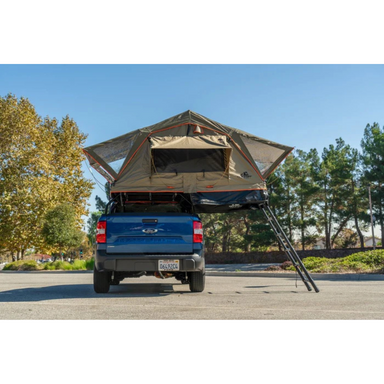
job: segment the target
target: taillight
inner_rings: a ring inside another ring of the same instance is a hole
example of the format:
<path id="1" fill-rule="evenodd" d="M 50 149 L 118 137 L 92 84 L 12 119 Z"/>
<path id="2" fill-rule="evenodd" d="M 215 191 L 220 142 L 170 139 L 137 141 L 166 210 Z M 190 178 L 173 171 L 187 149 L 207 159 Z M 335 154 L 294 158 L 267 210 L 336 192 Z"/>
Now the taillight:
<path id="1" fill-rule="evenodd" d="M 100 221 L 97 223 L 96 238 L 96 242 L 99 243 L 106 243 L 106 221 Z"/>
<path id="2" fill-rule="evenodd" d="M 203 232 L 202 223 L 199 221 L 193 221 L 193 242 L 196 243 L 202 243 L 203 241 Z"/>

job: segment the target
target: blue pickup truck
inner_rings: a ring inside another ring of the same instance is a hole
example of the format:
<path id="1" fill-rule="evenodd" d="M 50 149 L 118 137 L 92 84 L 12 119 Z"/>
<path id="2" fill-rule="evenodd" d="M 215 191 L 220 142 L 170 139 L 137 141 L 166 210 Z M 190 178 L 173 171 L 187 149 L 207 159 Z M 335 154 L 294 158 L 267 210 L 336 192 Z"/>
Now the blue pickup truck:
<path id="1" fill-rule="evenodd" d="M 143 276 L 154 276 L 161 279 L 173 277 L 185 284 L 189 284 L 191 292 L 203 292 L 205 284 L 205 267 L 202 224 L 199 216 L 193 213 L 178 212 L 173 209 L 167 209 L 167 205 L 162 205 L 162 212 L 141 211 L 137 212 L 114 212 L 113 207 L 108 214 L 103 214 L 97 224 L 95 265 L 94 270 L 94 289 L 96 293 L 107 293 L 112 285 L 117 285 L 125 278 L 131 278 Z"/>

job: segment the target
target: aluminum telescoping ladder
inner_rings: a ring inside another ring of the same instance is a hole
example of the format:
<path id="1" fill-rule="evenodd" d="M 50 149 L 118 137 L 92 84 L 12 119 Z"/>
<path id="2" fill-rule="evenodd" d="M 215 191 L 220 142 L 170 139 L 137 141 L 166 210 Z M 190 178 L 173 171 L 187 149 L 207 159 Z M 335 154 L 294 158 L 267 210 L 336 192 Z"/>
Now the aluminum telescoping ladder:
<path id="1" fill-rule="evenodd" d="M 319 290 L 308 272 L 300 258 L 291 244 L 288 238 L 267 203 L 261 204 L 258 207 L 263 213 L 275 234 L 279 242 L 286 254 L 289 259 L 292 263 L 308 290 L 308 291 L 312 291 L 311 284 L 315 291 L 315 292 L 319 292 Z"/>

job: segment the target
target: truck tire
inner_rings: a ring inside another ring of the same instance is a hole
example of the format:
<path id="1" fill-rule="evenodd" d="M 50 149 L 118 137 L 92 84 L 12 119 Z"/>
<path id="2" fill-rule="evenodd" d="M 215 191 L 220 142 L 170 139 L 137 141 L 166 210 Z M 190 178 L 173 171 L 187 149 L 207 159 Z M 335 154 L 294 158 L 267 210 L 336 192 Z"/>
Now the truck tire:
<path id="1" fill-rule="evenodd" d="M 198 272 L 190 272 L 189 275 L 189 284 L 191 292 L 203 292 L 205 287 L 205 274 L 202 270 Z"/>
<path id="2" fill-rule="evenodd" d="M 97 271 L 96 267 L 94 267 L 93 275 L 93 279 L 94 291 L 97 293 L 108 293 L 110 288 L 111 278 L 111 273 L 107 272 L 101 272 Z"/>

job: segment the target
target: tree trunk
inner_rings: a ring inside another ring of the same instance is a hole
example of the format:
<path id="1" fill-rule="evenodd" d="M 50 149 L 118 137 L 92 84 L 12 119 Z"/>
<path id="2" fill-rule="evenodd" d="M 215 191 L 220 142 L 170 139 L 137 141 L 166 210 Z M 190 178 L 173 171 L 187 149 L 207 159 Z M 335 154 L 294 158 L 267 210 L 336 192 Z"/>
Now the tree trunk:
<path id="1" fill-rule="evenodd" d="M 245 236 L 249 236 L 250 232 L 250 224 L 246 217 L 244 217 L 244 224 L 246 228 Z M 245 252 L 250 252 L 251 250 L 251 242 L 247 237 L 247 242 L 245 246 Z"/>
<path id="2" fill-rule="evenodd" d="M 326 230 L 325 237 L 325 245 L 326 249 L 331 249 L 330 234 L 328 231 L 328 227 Z"/>
<path id="3" fill-rule="evenodd" d="M 330 224 L 329 224 L 327 212 L 324 213 L 325 227 L 325 245 L 326 249 L 331 249 L 330 232 Z"/>
<path id="4" fill-rule="evenodd" d="M 291 215 L 291 211 L 290 194 L 290 190 L 288 187 L 288 202 L 287 206 L 288 224 L 288 228 L 289 240 L 292 244 L 292 228 Z"/>
<path id="5" fill-rule="evenodd" d="M 304 252 L 305 248 L 305 237 L 304 232 L 305 234 L 304 221 L 304 204 L 301 198 L 300 210 L 301 208 L 301 237 L 302 249 Z"/>
<path id="6" fill-rule="evenodd" d="M 222 245 L 222 252 L 227 252 L 227 236 L 225 235 L 223 236 Z"/>
<path id="7" fill-rule="evenodd" d="M 384 240 L 384 223 L 383 219 L 382 204 L 381 204 L 382 202 L 381 195 L 379 200 L 380 202 L 379 206 L 380 218 L 381 236 L 381 245 L 383 248 Z M 381 186 L 379 183 L 379 187 L 381 188 Z"/>
<path id="8" fill-rule="evenodd" d="M 276 239 L 277 241 L 278 248 L 280 252 L 282 251 L 282 247 L 280 243 L 281 242 L 277 240 L 279 239 Z M 277 216 L 275 207 L 271 207 L 273 213 L 276 218 Z M 269 222 L 268 224 L 270 225 Z"/>
<path id="9" fill-rule="evenodd" d="M 324 220 L 325 238 L 325 245 L 326 249 L 330 249 L 331 248 L 330 235 L 330 224 L 328 220 L 328 210 L 327 191 L 327 187 L 325 184 L 324 189 L 324 213 L 323 211 L 324 216 Z"/>
<path id="10" fill-rule="evenodd" d="M 334 245 L 334 241 L 335 241 L 337 237 L 344 228 L 348 222 L 350 218 L 351 217 L 346 217 L 348 218 L 345 218 L 343 222 L 340 225 L 336 233 L 333 237 L 331 243 L 332 249 Z"/>
<path id="11" fill-rule="evenodd" d="M 222 243 L 222 252 L 227 252 L 228 248 L 228 232 L 226 232 L 223 234 Z"/>
<path id="12" fill-rule="evenodd" d="M 360 248 L 363 249 L 364 247 L 364 237 L 359 227 L 358 220 L 358 212 L 356 195 L 355 188 L 355 183 L 353 178 L 352 177 L 351 183 L 352 187 L 353 203 L 354 210 L 353 213 L 356 231 L 358 235 L 360 243 Z"/>
<path id="13" fill-rule="evenodd" d="M 358 224 L 358 220 L 356 215 L 354 215 L 355 224 L 356 230 L 358 234 L 360 243 L 360 248 L 363 249 L 364 247 L 364 237 L 360 229 Z"/>

